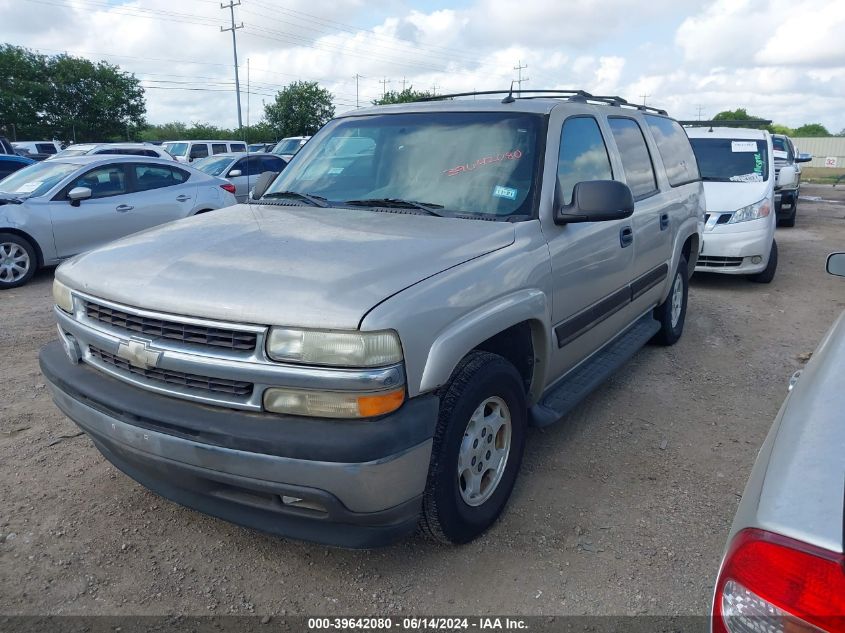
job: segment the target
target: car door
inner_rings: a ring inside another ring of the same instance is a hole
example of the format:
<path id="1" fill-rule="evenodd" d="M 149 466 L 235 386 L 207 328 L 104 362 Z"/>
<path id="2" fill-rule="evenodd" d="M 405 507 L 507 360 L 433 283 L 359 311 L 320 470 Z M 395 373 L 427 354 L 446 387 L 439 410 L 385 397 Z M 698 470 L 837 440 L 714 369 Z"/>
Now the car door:
<path id="1" fill-rule="evenodd" d="M 58 257 L 65 258 L 88 250 L 133 232 L 130 212 L 134 207 L 133 194 L 129 186 L 129 180 L 125 162 L 97 166 L 72 179 L 50 202 L 50 215 L 53 227 L 54 240 Z M 67 197 L 68 192 L 77 187 L 91 188 L 92 196 L 74 205 Z"/>
<path id="2" fill-rule="evenodd" d="M 235 196 L 238 202 L 243 202 L 247 199 L 249 192 L 254 185 L 255 177 L 255 171 L 258 166 L 258 156 L 247 156 L 236 161 L 227 171 L 225 175 L 226 179 L 236 187 Z M 233 172 L 241 172 L 236 176 L 229 175 Z"/>
<path id="3" fill-rule="evenodd" d="M 131 224 L 134 232 L 186 217 L 193 212 L 198 189 L 195 183 L 190 182 L 191 173 L 178 167 L 151 162 L 130 163 L 129 173 L 133 189 L 133 203 L 135 207 L 131 212 Z"/>
<path id="4" fill-rule="evenodd" d="M 188 162 L 192 162 L 196 160 L 208 157 L 209 153 L 208 143 L 191 143 L 190 148 L 188 155 Z"/>
<path id="5" fill-rule="evenodd" d="M 610 116 L 607 120 L 623 169 L 620 179 L 627 183 L 633 193 L 635 204 L 634 213 L 629 220 L 633 231 L 633 245 L 634 259 L 631 270 L 632 278 L 637 280 L 638 294 L 644 287 L 648 291 L 662 285 L 669 273 L 667 262 L 670 258 L 672 249 L 670 212 L 666 208 L 664 199 L 661 195 L 652 157 L 645 138 L 644 132 L 637 120 L 631 117 L 619 116 Z"/>
<path id="6" fill-rule="evenodd" d="M 561 375 L 599 348 L 620 331 L 620 323 L 627 323 L 628 315 L 630 270 L 634 257 L 630 242 L 631 228 L 630 219 L 557 225 L 552 218 L 545 218 L 543 229 L 550 252 L 553 335 L 553 349 L 558 350 L 552 359 L 550 375 L 554 377 Z M 547 167 L 547 177 L 557 181 L 556 200 L 564 206 L 572 204 L 572 192 L 577 182 L 614 179 L 620 167 L 608 150 L 605 131 L 590 107 L 585 105 L 586 113 L 569 116 L 557 128 L 558 111 L 554 111 L 549 130 L 561 129 L 559 138 L 554 138 L 550 130 L 548 145 L 553 152 L 557 149 L 558 160 L 553 174 Z"/>

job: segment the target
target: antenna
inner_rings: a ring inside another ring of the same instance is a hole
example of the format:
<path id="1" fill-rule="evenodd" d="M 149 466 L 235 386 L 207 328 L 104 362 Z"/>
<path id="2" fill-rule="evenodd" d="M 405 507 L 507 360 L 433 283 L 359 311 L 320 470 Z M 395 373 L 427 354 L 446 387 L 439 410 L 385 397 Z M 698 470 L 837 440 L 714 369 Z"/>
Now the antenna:
<path id="1" fill-rule="evenodd" d="M 501 103 L 505 104 L 512 103 L 516 100 L 514 99 L 513 94 L 513 88 L 514 82 L 512 79 L 510 89 L 508 95 L 502 99 Z"/>

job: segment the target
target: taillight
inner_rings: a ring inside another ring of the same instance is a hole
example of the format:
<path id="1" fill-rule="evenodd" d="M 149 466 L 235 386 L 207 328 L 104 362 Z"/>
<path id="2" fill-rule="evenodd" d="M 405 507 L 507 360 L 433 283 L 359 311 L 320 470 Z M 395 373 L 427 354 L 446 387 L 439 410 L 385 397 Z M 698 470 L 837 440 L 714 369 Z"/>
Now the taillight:
<path id="1" fill-rule="evenodd" d="M 223 189 L 230 193 L 235 194 L 236 192 L 236 188 L 234 184 L 229 183 L 225 183 L 220 185 L 222 189 Z"/>
<path id="2" fill-rule="evenodd" d="M 821 631 L 845 633 L 845 555 L 837 553 L 759 529 L 747 529 L 738 533 L 732 542 L 722 564 L 714 595 L 712 629 L 714 633 L 807 633 Z"/>

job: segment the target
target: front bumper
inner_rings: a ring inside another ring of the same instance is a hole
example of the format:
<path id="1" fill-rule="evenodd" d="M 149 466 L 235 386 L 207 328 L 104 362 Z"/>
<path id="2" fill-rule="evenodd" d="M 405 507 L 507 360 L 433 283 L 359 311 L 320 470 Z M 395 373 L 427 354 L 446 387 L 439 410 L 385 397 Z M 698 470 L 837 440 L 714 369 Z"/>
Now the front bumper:
<path id="1" fill-rule="evenodd" d="M 695 268 L 695 272 L 711 272 L 742 275 L 758 273 L 766 268 L 773 239 L 774 227 L 767 222 L 763 227 L 747 230 L 738 230 L 734 228 L 704 233 L 702 250 Z M 758 256 L 761 260 L 756 263 L 752 260 Z"/>
<path id="2" fill-rule="evenodd" d="M 186 506 L 246 526 L 284 536 L 346 547 L 370 547 L 386 544 L 412 532 L 417 524 L 429 463 L 439 400 L 433 395 L 414 398 L 392 414 L 373 420 L 329 420 L 246 412 L 188 402 L 158 395 L 112 378 L 82 363 L 72 364 L 58 340 L 41 349 L 40 364 L 57 406 L 90 436 L 103 455 L 118 468 L 149 489 Z"/>

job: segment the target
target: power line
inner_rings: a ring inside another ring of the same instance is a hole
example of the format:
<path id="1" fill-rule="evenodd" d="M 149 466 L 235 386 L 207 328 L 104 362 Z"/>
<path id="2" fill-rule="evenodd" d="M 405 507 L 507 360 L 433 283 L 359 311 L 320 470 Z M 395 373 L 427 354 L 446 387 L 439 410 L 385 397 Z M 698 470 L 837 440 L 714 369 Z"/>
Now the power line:
<path id="1" fill-rule="evenodd" d="M 228 8 L 230 10 L 231 24 L 229 28 L 220 27 L 220 32 L 231 31 L 233 48 L 235 85 L 237 106 L 238 129 L 242 132 L 242 119 L 238 70 L 236 31 L 245 27 L 242 22 L 239 26 L 235 24 L 234 7 L 241 4 L 240 0 L 235 3 L 234 0 L 230 0 L 228 5 L 220 4 L 220 8 L 224 9 Z"/>

